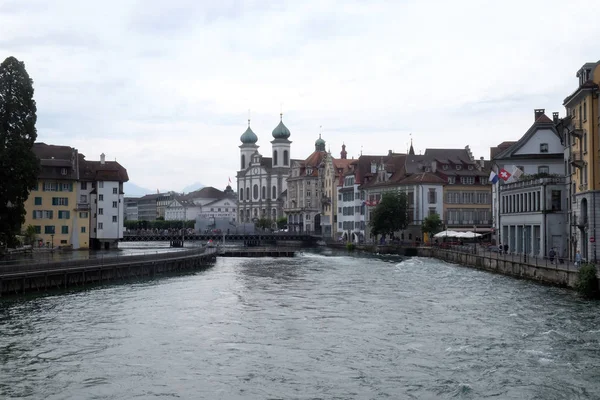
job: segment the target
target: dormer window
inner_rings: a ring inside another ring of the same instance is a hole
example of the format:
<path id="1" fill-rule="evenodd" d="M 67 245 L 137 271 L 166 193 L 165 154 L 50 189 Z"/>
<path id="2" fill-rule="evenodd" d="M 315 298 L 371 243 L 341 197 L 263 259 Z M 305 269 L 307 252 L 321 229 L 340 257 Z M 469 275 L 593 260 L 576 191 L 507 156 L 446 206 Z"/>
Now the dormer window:
<path id="1" fill-rule="evenodd" d="M 67 175 L 67 169 L 65 168 L 61 168 L 61 175 Z"/>
<path id="2" fill-rule="evenodd" d="M 462 165 L 456 165 L 456 170 L 461 170 L 462 169 Z"/>
<path id="3" fill-rule="evenodd" d="M 448 170 L 449 166 L 446 164 L 444 164 L 442 168 L 444 169 L 442 170 Z"/>
<path id="4" fill-rule="evenodd" d="M 455 184 L 456 181 L 454 176 L 449 176 L 448 179 L 448 184 Z"/>
<path id="5" fill-rule="evenodd" d="M 541 143 L 540 146 L 540 153 L 548 153 L 548 144 L 546 143 Z"/>
<path id="6" fill-rule="evenodd" d="M 469 165 L 468 168 L 468 170 L 472 171 L 474 167 L 472 166 L 474 165 Z"/>

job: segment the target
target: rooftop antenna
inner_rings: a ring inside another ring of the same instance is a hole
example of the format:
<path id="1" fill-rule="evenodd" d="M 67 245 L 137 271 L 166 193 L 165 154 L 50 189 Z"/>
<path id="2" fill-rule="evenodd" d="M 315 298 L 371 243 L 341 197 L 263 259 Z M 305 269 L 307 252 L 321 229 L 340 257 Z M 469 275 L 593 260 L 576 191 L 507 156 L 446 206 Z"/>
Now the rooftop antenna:
<path id="1" fill-rule="evenodd" d="M 360 157 L 361 155 L 362 157 L 363 150 L 363 146 L 361 145 Z"/>

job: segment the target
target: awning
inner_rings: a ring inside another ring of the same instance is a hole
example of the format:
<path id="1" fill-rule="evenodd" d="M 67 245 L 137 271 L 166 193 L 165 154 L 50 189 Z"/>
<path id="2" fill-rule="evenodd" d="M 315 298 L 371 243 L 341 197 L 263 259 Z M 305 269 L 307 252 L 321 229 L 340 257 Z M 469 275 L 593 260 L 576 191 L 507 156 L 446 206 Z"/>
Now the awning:
<path id="1" fill-rule="evenodd" d="M 493 232 L 493 228 L 491 227 L 478 227 L 476 228 L 471 227 L 467 228 L 450 228 L 448 229 L 453 231 L 460 232 L 465 232 L 469 231 L 477 233 L 489 233 Z"/>

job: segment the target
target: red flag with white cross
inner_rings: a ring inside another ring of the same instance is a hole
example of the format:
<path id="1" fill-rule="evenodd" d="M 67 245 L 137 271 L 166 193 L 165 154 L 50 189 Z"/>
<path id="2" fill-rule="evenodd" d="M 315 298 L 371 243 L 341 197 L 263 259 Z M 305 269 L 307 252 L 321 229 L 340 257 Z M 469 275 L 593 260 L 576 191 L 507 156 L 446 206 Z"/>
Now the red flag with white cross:
<path id="1" fill-rule="evenodd" d="M 502 168 L 499 172 L 498 175 L 499 177 L 505 181 L 506 181 L 511 177 L 511 173 Z"/>

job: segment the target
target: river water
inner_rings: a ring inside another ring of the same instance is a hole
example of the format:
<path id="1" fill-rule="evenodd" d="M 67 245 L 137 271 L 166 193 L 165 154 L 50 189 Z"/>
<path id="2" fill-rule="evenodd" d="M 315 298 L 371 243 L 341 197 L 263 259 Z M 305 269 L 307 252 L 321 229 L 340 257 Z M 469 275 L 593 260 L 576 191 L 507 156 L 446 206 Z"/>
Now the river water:
<path id="1" fill-rule="evenodd" d="M 449 398 L 470 399 L 599 399 L 600 391 L 600 304 L 581 300 L 572 292 L 422 258 L 362 257 L 306 253 L 292 259 L 262 259 L 220 258 L 212 269 L 192 274 L 97 287 L 73 292 L 0 301 L 0 399 L 142 399 L 165 398 L 200 399 L 427 399 Z"/>

